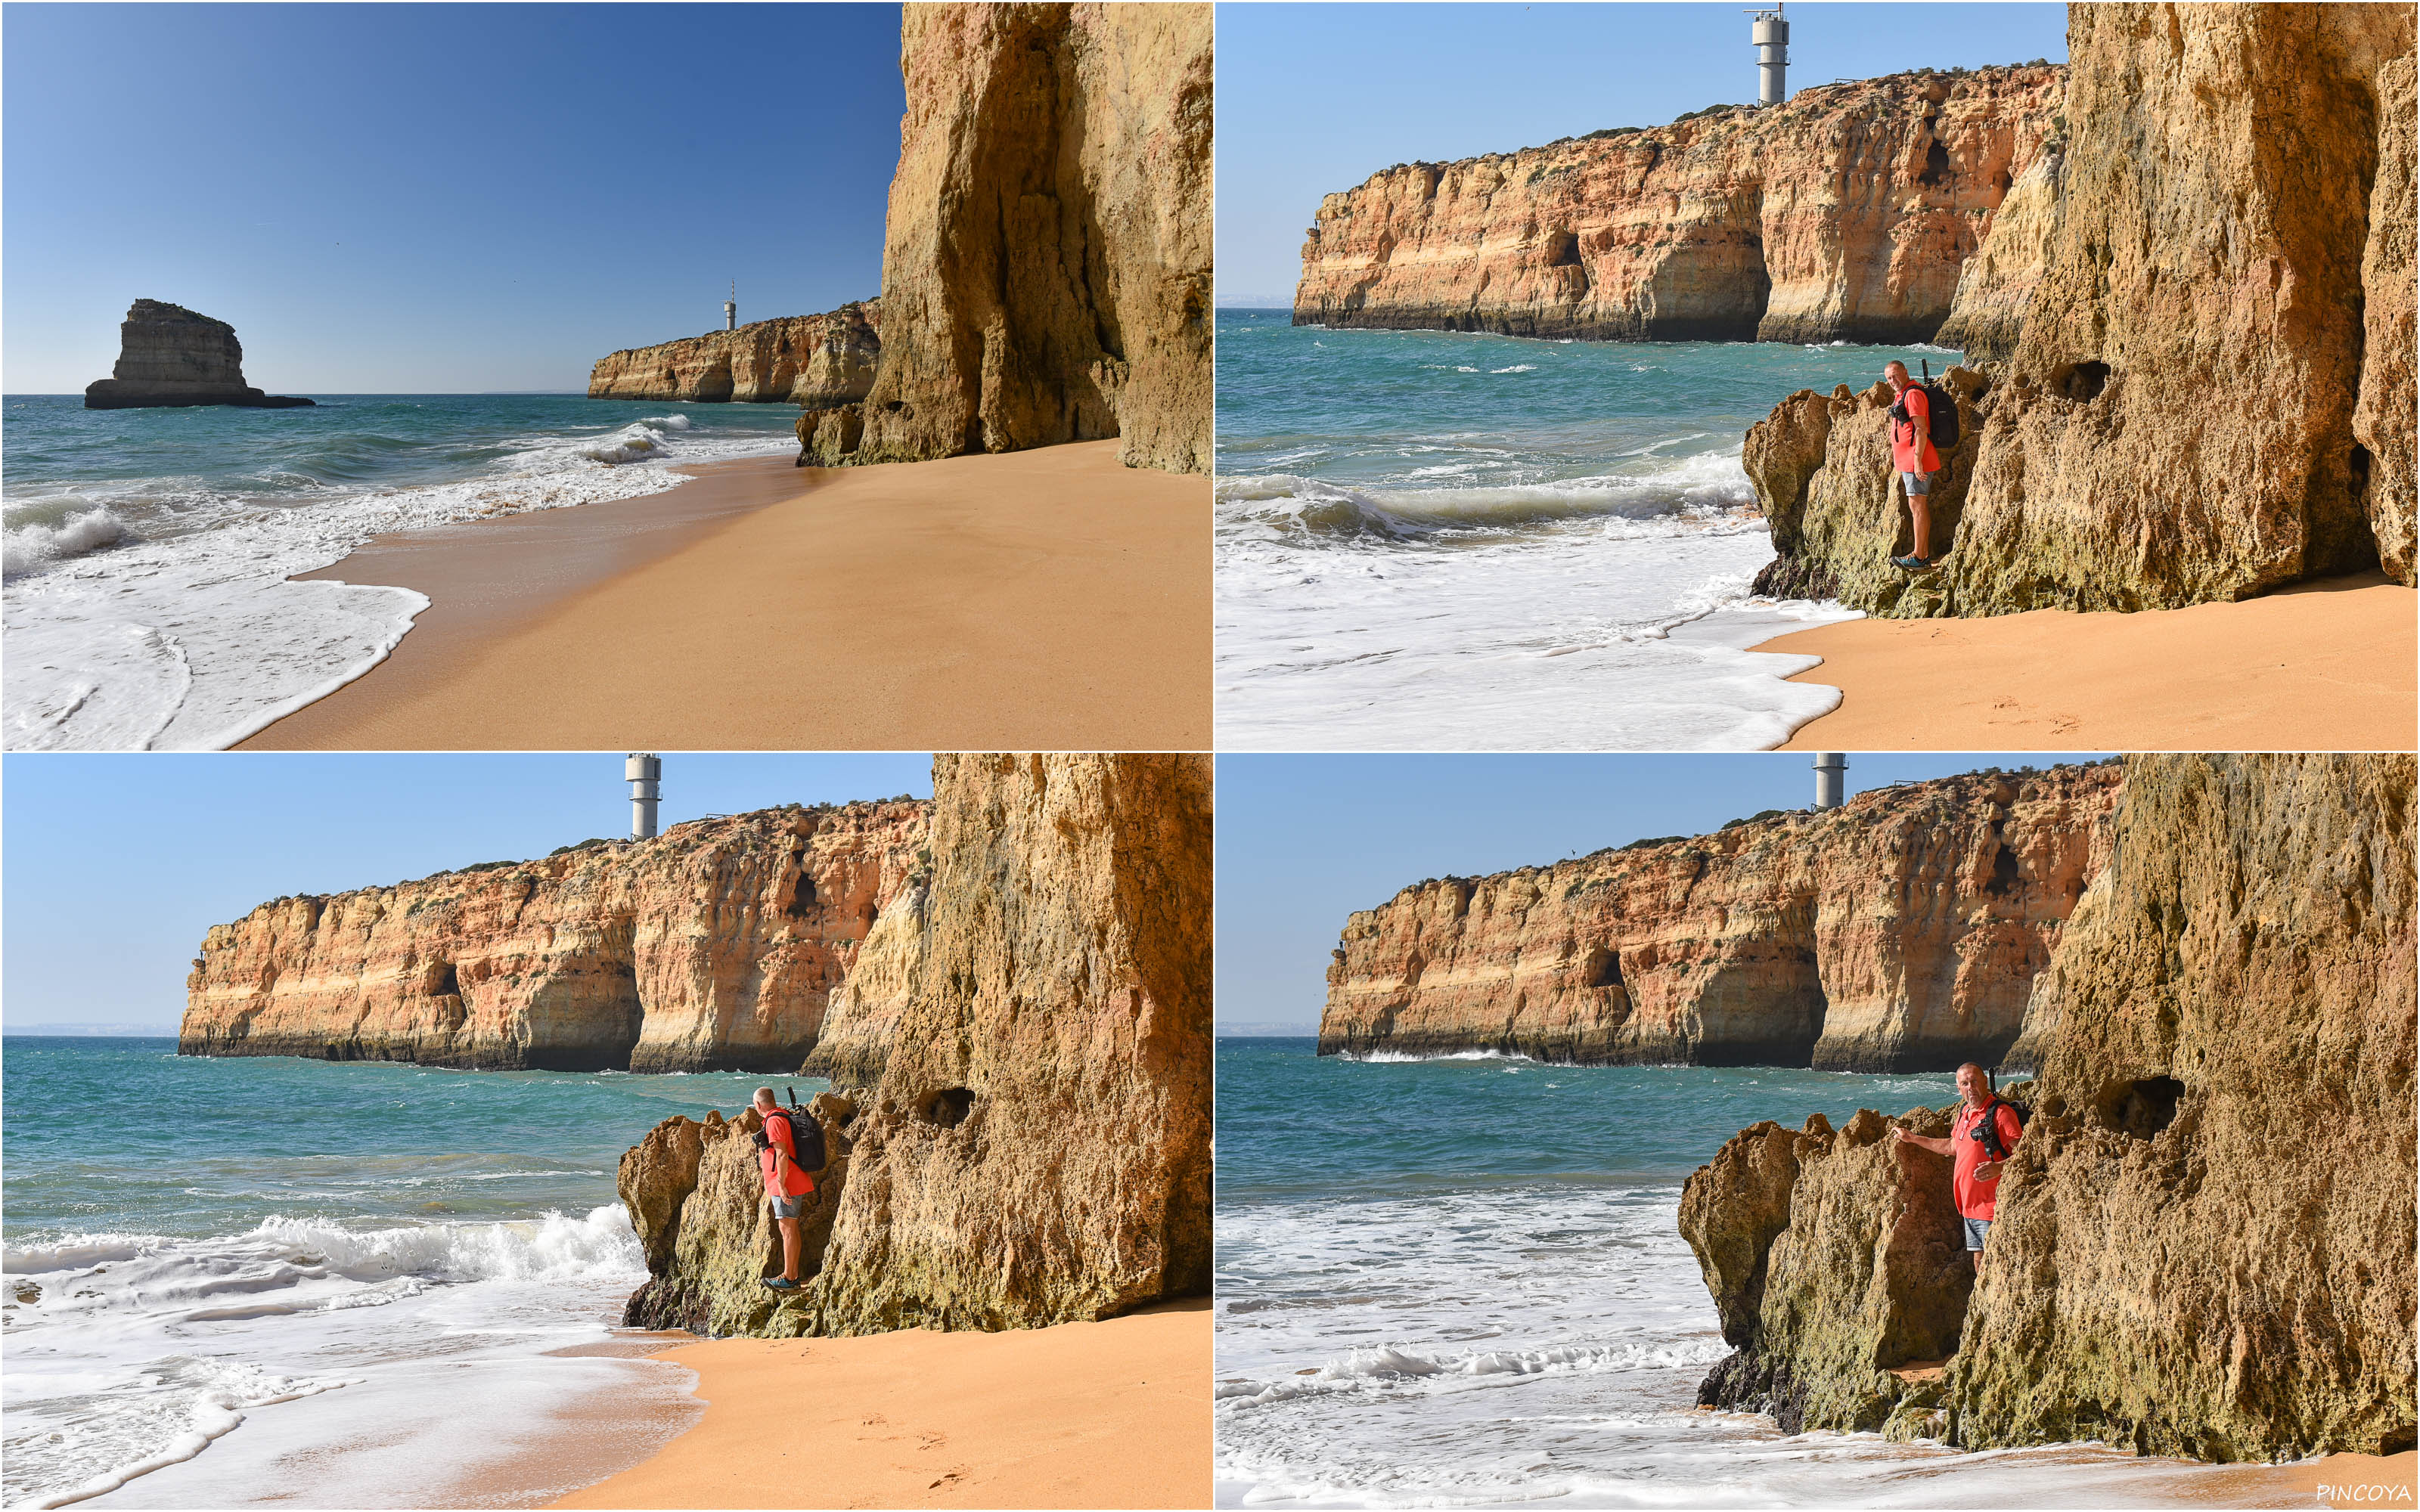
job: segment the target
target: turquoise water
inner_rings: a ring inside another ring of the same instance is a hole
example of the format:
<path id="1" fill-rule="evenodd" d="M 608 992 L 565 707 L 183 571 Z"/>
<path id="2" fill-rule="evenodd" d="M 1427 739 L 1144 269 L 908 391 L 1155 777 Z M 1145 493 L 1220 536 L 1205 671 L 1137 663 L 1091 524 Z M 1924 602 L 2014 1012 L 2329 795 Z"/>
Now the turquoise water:
<path id="1" fill-rule="evenodd" d="M 318 1505 L 442 1504 L 445 1490 L 427 1468 L 442 1462 L 466 1485 L 486 1473 L 515 1474 L 516 1454 L 554 1432 L 560 1413 L 619 1393 L 639 1419 L 615 1453 L 632 1462 L 659 1443 L 686 1373 L 631 1359 L 549 1352 L 604 1342 L 645 1269 L 613 1184 L 620 1154 L 664 1117 L 739 1108 L 760 1076 L 459 1072 L 385 1063 L 176 1057 L 173 1041 L 9 1037 L 0 1070 L 6 1144 L 7 1498 L 11 1505 L 54 1500 L 157 1460 L 165 1464 L 106 1496 L 105 1504 L 225 1504 L 301 1493 Z M 487 1446 L 470 1456 L 448 1444 L 465 1410 L 479 1412 Z"/>
<path id="2" fill-rule="evenodd" d="M 1946 349 L 1731 343 L 1615 344 L 1531 340 L 1473 333 L 1295 329 L 1285 311 L 1218 312 L 1217 671 L 1220 748 L 1759 748 L 1837 704 L 1833 691 L 1779 681 L 1813 663 L 1745 649 L 1789 629 L 1842 616 L 1837 607 L 1750 600 L 1748 582 L 1773 553 L 1739 457 L 1744 433 L 1792 391 L 1870 386 L 1891 358 L 1943 368 L 1958 355 Z"/>
<path id="3" fill-rule="evenodd" d="M 2211 1472 L 2082 1444 L 1973 1455 L 1863 1435 L 1782 1435 L 1770 1417 L 1695 1410 L 1699 1381 L 1729 1351 L 1696 1259 L 1677 1231 L 1681 1184 L 1733 1134 L 1766 1118 L 1792 1126 L 1820 1111 L 1838 1124 L 1861 1106 L 1894 1114 L 1955 1099 L 1949 1075 L 1868 1076 L 1776 1068 L 1557 1067 L 1494 1056 L 1383 1061 L 1314 1057 L 1312 1040 L 1222 1039 L 1218 1046 L 1216 1497 L 1218 1506 L 1693 1505 L 2133 1505 L 2195 1499 L 2181 1480 Z"/>
<path id="4" fill-rule="evenodd" d="M 395 646 L 427 600 L 397 587 L 287 582 L 291 575 L 330 564 L 380 532 L 659 492 L 678 485 L 673 465 L 794 452 L 792 406 L 614 401 L 545 395 L 325 395 L 315 408 L 85 410 L 78 395 L 11 395 L 0 400 L 8 663 L 0 711 L 9 749 L 222 748 L 364 671 Z"/>

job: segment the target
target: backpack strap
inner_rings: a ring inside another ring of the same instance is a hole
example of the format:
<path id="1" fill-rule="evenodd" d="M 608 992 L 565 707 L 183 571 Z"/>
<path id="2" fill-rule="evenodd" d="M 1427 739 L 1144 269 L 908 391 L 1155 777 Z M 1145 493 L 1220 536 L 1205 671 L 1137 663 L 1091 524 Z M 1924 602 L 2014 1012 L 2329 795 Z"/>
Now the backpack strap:
<path id="1" fill-rule="evenodd" d="M 1987 1151 L 1994 1160 L 2004 1161 L 2009 1158 L 2010 1151 L 2001 1139 L 1999 1132 L 1998 1114 L 2001 1108 L 2010 1106 L 1995 1094 L 1982 1115 L 1983 1142 Z"/>

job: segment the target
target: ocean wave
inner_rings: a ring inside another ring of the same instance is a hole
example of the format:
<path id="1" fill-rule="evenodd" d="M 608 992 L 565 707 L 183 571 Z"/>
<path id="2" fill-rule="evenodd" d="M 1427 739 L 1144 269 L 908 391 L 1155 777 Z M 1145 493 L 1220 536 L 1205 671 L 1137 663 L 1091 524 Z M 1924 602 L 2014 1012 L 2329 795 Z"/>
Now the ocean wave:
<path id="1" fill-rule="evenodd" d="M 1436 1061 L 1516 1060 L 1533 1064 L 1531 1057 L 1492 1049 L 1472 1049 L 1434 1054 L 1419 1054 L 1383 1050 L 1361 1053 L 1340 1052 L 1340 1058 L 1362 1063 L 1378 1064 L 1402 1063 L 1423 1063 Z"/>
<path id="2" fill-rule="evenodd" d="M 39 515 L 39 506 L 11 512 L 14 517 L 0 543 L 0 574 L 15 578 L 64 559 L 82 556 L 122 544 L 131 533 L 126 523 L 105 506 L 71 497 L 55 502 L 60 514 L 54 519 L 25 517 Z"/>
<path id="3" fill-rule="evenodd" d="M 1518 1350 L 1473 1350 L 1458 1354 L 1427 1354 L 1394 1345 L 1357 1348 L 1311 1373 L 1267 1381 L 1238 1377 L 1214 1384 L 1213 1405 L 1231 1412 L 1324 1396 L 1357 1395 L 1424 1384 L 1431 1390 L 1469 1389 L 1528 1377 L 1697 1367 L 1714 1364 L 1730 1351 L 1721 1340 L 1692 1339 L 1609 1346 L 1558 1346 Z"/>
<path id="4" fill-rule="evenodd" d="M 1646 522 L 1733 513 L 1753 501 L 1754 493 L 1736 455 L 1715 453 L 1673 459 L 1655 471 L 1598 475 L 1530 484 L 1486 484 L 1444 487 L 1355 486 L 1283 472 L 1220 479 L 1214 495 L 1222 526 L 1255 525 L 1284 535 L 1317 537 L 1379 537 L 1410 541 L 1450 532 L 1578 524 L 1605 520 Z M 1419 469 L 1415 476 L 1447 476 L 1468 464 Z"/>
<path id="5" fill-rule="evenodd" d="M 280 1376 L 240 1362 L 176 1355 L 156 1363 L 147 1374 L 147 1388 L 116 1403 L 116 1410 L 88 1417 L 45 1444 L 48 1474 L 31 1488 L 10 1487 L 11 1492 L 35 1491 L 14 1504 L 38 1509 L 57 1508 L 107 1494 L 147 1473 L 195 1458 L 214 1442 L 243 1423 L 248 1411 L 296 1400 L 357 1383 L 354 1380 Z"/>

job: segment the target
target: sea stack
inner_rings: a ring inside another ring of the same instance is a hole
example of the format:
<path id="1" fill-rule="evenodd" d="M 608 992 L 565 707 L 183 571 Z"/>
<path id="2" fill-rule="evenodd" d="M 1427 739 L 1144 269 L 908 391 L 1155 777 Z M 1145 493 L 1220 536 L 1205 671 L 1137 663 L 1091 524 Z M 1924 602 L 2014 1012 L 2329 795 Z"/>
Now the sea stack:
<path id="1" fill-rule="evenodd" d="M 310 398 L 271 395 L 246 384 L 241 371 L 242 349 L 231 325 L 174 304 L 138 298 L 122 324 L 121 352 L 111 378 L 96 381 L 85 390 L 85 409 L 110 409 L 211 406 L 286 408 L 314 406 Z"/>

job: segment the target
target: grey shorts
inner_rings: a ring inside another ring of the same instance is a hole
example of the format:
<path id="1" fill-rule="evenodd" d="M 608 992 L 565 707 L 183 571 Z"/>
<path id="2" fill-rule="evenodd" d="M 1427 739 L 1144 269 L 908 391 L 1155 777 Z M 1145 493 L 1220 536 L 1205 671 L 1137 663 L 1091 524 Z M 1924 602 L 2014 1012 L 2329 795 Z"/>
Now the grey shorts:
<path id="1" fill-rule="evenodd" d="M 1931 473 L 1918 471 L 1901 471 L 1904 492 L 1911 497 L 1922 497 L 1929 495 Z"/>
<path id="2" fill-rule="evenodd" d="M 1964 1231 L 1966 1249 L 1971 1252 L 1979 1252 L 1983 1250 L 1988 1230 L 1993 1221 L 1961 1217 Z"/>
<path id="3" fill-rule="evenodd" d="M 802 1194 L 799 1196 L 768 1197 L 776 1219 L 797 1219 L 801 1217 L 813 1194 Z"/>

